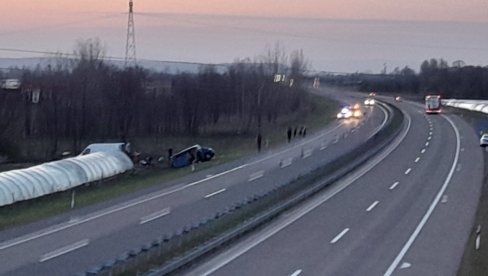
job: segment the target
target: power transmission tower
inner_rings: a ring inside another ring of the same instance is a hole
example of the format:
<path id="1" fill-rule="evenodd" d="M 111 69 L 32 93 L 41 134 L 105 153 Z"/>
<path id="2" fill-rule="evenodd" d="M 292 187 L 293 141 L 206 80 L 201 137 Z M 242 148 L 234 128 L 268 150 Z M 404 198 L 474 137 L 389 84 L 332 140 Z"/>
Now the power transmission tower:
<path id="1" fill-rule="evenodd" d="M 128 18 L 127 37 L 126 44 L 125 63 L 125 67 L 137 66 L 136 65 L 136 53 L 135 32 L 133 14 L 133 0 L 129 0 L 129 13 Z"/>

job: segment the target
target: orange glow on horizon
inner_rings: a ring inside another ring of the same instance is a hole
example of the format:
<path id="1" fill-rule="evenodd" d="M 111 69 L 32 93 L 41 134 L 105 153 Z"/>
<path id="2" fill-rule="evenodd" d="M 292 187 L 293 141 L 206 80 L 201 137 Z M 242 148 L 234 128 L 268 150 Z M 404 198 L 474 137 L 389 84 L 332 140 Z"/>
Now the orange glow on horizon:
<path id="1" fill-rule="evenodd" d="M 399 0 L 331 0 L 327 1 L 317 0 L 304 0 L 300 1 L 284 0 L 248 0 L 244 1 L 210 0 L 205 1 L 195 0 L 182 1 L 178 0 L 134 0 L 134 12 L 201 14 L 235 15 L 248 16 L 322 18 L 339 19 L 406 20 L 437 21 L 476 21 L 487 22 L 485 11 L 488 7 L 486 0 L 478 0 L 452 1 L 440 4 L 435 0 L 413 0 L 409 1 Z M 12 27 L 34 25 L 41 26 L 85 16 L 100 13 L 125 13 L 128 9 L 128 0 L 113 0 L 109 1 L 91 0 L 77 1 L 55 0 L 34 1 L 30 0 L 17 0 L 8 3 L 7 8 L 2 8 L 0 12 L 0 30 L 8 30 Z"/>

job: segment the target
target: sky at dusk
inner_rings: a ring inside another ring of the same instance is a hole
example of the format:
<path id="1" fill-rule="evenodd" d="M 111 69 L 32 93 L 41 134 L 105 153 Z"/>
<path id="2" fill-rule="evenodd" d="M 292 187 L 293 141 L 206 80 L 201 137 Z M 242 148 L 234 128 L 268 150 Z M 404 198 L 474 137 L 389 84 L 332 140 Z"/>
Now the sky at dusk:
<path id="1" fill-rule="evenodd" d="M 444 58 L 449 61 L 462 60 L 471 65 L 488 65 L 488 1 L 484 0 L 401 0 L 303 0 L 299 1 L 281 0 L 248 0 L 244 1 L 210 0 L 203 1 L 134 0 L 137 52 L 137 57 L 147 59 L 212 63 L 232 62 L 236 58 L 255 57 L 265 52 L 266 47 L 279 41 L 288 52 L 301 48 L 315 70 L 356 72 L 361 71 L 380 72 L 385 64 L 390 69 L 407 65 L 417 70 L 420 63 L 426 58 Z M 53 52 L 72 52 L 77 40 L 98 37 L 105 44 L 107 56 L 124 57 L 128 0 L 86 0 L 82 1 L 50 0 L 39 1 L 25 0 L 8 1 L 0 0 L 2 7 L 0 11 L 0 57 L 16 57 L 35 56 L 39 54 L 1 50 L 6 48 Z"/>

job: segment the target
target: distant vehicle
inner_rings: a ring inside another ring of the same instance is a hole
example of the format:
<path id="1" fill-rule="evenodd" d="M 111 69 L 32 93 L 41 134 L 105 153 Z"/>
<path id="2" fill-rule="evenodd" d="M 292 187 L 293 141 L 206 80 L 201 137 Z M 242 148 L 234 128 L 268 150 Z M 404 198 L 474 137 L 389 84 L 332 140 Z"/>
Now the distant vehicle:
<path id="1" fill-rule="evenodd" d="M 375 100 L 371 98 L 366 98 L 364 102 L 364 105 L 369 106 L 373 106 L 375 104 Z"/>
<path id="2" fill-rule="evenodd" d="M 357 103 L 352 106 L 352 115 L 354 118 L 358 118 L 362 116 L 363 114 L 361 110 L 361 105 L 358 103 Z"/>
<path id="3" fill-rule="evenodd" d="M 1 88 L 5 90 L 16 90 L 20 89 L 21 85 L 21 81 L 18 79 L 6 79 L 1 81 Z"/>
<path id="4" fill-rule="evenodd" d="M 214 157 L 215 153 L 212 148 L 204 147 L 199 146 L 201 145 L 196 144 L 177 153 L 170 157 L 170 161 L 171 167 L 178 168 L 188 166 L 194 163 L 201 162 L 205 162 L 210 160 Z"/>
<path id="5" fill-rule="evenodd" d="M 91 153 L 100 152 L 122 152 L 128 155 L 129 155 L 131 151 L 131 147 L 130 143 L 96 143 L 88 145 L 83 151 L 82 151 L 80 155 L 86 155 Z"/>
<path id="6" fill-rule="evenodd" d="M 376 92 L 370 92 L 369 95 L 369 97 L 375 97 L 377 95 Z"/>
<path id="7" fill-rule="evenodd" d="M 427 114 L 436 114 L 441 113 L 442 110 L 441 105 L 441 96 L 439 95 L 427 95 L 425 98 L 425 109 Z"/>
<path id="8" fill-rule="evenodd" d="M 402 98 L 400 96 L 396 96 L 395 99 L 395 101 L 400 102 L 402 101 Z"/>
<path id="9" fill-rule="evenodd" d="M 362 111 L 361 113 L 360 105 L 356 103 L 352 106 L 348 106 L 341 109 L 341 111 L 337 114 L 337 118 L 339 119 L 358 118 L 362 116 Z"/>
<path id="10" fill-rule="evenodd" d="M 488 146 L 488 134 L 483 134 L 480 139 L 480 146 L 483 147 L 484 147 Z"/>
<path id="11" fill-rule="evenodd" d="M 340 112 L 337 114 L 337 118 L 340 119 L 346 119 L 351 118 L 353 114 L 352 110 L 348 107 L 343 107 L 345 108 L 342 108 Z"/>

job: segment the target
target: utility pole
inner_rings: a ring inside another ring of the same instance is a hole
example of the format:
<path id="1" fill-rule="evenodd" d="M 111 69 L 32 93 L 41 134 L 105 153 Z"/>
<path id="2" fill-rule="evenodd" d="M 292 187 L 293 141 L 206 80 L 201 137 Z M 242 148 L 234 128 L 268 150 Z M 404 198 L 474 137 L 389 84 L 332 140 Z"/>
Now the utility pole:
<path id="1" fill-rule="evenodd" d="M 125 67 L 127 67 L 136 66 L 136 52 L 135 31 L 133 15 L 133 0 L 129 0 L 129 13 L 128 18 L 127 37 L 126 44 L 125 63 Z"/>

